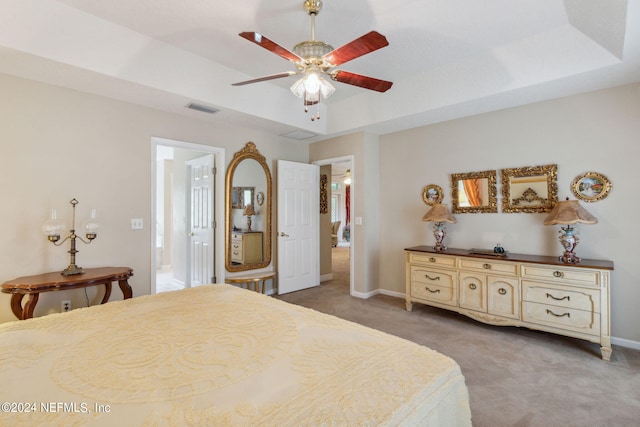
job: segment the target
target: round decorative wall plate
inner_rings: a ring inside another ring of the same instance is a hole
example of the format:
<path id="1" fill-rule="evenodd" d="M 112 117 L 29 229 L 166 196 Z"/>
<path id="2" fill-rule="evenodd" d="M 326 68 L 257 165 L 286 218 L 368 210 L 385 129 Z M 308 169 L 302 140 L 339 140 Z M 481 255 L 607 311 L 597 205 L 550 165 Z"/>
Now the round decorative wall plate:
<path id="1" fill-rule="evenodd" d="M 424 187 L 422 194 L 422 197 L 425 204 L 432 206 L 436 204 L 441 202 L 443 197 L 443 193 L 441 187 L 432 184 Z"/>
<path id="2" fill-rule="evenodd" d="M 258 192 L 256 196 L 256 200 L 258 205 L 261 206 L 263 204 L 264 200 L 264 193 L 260 192 Z"/>
<path id="3" fill-rule="evenodd" d="M 602 174 L 594 172 L 587 172 L 576 177 L 571 185 L 571 190 L 577 198 L 586 202 L 593 202 L 606 198 L 612 187 L 612 185 L 606 176 Z"/>

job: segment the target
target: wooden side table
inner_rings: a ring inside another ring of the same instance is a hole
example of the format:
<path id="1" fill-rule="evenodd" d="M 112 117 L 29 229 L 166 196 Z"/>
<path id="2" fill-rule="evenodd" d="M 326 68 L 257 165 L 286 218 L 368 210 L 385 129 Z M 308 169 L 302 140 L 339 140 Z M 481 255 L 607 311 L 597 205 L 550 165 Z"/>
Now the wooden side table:
<path id="1" fill-rule="evenodd" d="M 251 275 L 243 276 L 226 277 L 226 283 L 233 284 L 241 284 L 246 285 L 247 289 L 250 289 L 264 294 L 266 289 L 265 281 L 270 279 L 274 279 L 276 274 L 275 272 L 268 272 L 264 273 L 260 273 Z"/>
<path id="2" fill-rule="evenodd" d="M 105 285 L 105 294 L 100 304 L 108 302 L 111 292 L 112 282 L 117 281 L 125 299 L 132 298 L 132 291 L 127 279 L 133 275 L 133 270 L 128 267 L 102 267 L 85 269 L 83 274 L 68 276 L 64 276 L 58 272 L 46 273 L 38 275 L 21 277 L 5 282 L 2 286 L 2 293 L 12 294 L 11 301 L 11 309 L 18 319 L 22 320 L 32 318 L 40 293 L 90 287 L 91 286 Z M 22 300 L 27 295 L 27 299 L 23 307 Z"/>

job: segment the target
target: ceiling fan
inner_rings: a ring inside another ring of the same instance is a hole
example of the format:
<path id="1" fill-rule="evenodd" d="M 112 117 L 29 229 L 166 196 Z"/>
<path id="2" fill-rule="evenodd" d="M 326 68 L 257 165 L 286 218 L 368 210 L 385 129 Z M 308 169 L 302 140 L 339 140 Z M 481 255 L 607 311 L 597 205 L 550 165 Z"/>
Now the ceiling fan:
<path id="1" fill-rule="evenodd" d="M 337 49 L 321 41 L 315 41 L 315 18 L 319 13 L 323 3 L 319 0 L 305 0 L 303 6 L 311 18 L 311 40 L 301 42 L 293 47 L 293 52 L 281 46 L 257 32 L 241 32 L 240 36 L 266 49 L 295 64 L 297 71 L 288 71 L 236 83 L 231 85 L 239 86 L 297 75 L 303 75 L 291 88 L 292 92 L 297 96 L 303 99 L 306 113 L 309 105 L 319 104 L 321 94 L 325 99 L 336 90 L 325 78 L 326 75 L 332 80 L 380 92 L 385 92 L 392 86 L 392 82 L 382 80 L 342 70 L 332 70 L 332 68 L 389 45 L 387 38 L 374 30 L 356 39 Z M 317 114 L 311 116 L 312 121 L 320 118 L 319 107 Z"/>

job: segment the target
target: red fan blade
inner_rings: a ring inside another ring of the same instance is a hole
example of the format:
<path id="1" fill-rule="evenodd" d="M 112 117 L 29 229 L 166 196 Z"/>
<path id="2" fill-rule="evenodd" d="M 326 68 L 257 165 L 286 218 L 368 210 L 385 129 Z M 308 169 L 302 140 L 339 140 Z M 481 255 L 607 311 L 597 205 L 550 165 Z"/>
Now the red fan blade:
<path id="1" fill-rule="evenodd" d="M 297 74 L 296 72 L 292 71 L 286 71 L 288 72 L 284 72 L 276 74 L 265 76 L 250 80 L 234 83 L 233 82 L 232 86 L 239 86 L 271 80 L 287 77 Z"/>
<path id="2" fill-rule="evenodd" d="M 334 66 L 342 64 L 369 53 L 389 45 L 386 37 L 375 31 L 371 31 L 357 39 L 324 55 L 323 59 Z"/>
<path id="3" fill-rule="evenodd" d="M 297 55 L 260 34 L 256 32 L 243 32 L 238 35 L 244 38 L 284 58 L 292 62 L 297 62 L 302 61 L 302 58 Z"/>
<path id="4" fill-rule="evenodd" d="M 345 71 L 337 70 L 330 73 L 330 75 L 333 80 L 352 85 L 380 92 L 386 92 L 394 84 L 391 82 L 382 80 L 349 72 Z"/>

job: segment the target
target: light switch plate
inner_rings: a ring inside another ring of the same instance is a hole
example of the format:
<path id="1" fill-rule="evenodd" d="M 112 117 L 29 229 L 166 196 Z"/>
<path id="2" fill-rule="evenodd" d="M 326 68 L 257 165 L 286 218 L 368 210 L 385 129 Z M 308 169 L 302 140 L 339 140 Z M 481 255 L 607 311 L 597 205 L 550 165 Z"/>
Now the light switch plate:
<path id="1" fill-rule="evenodd" d="M 143 219 L 141 218 L 134 218 L 136 219 L 131 219 L 131 228 L 132 230 L 136 230 L 143 229 Z"/>

